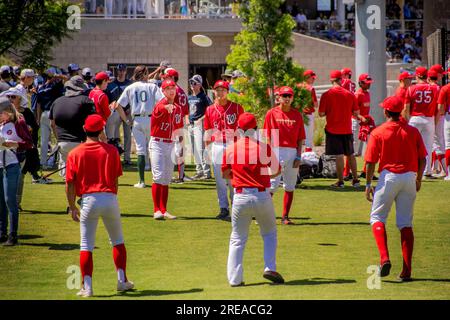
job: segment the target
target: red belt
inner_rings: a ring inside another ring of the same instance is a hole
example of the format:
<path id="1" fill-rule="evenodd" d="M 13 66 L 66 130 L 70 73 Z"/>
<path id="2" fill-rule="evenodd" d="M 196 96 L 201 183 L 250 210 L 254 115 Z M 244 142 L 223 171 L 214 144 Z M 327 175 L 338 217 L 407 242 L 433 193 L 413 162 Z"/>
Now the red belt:
<path id="1" fill-rule="evenodd" d="M 256 189 L 256 187 L 237 187 L 239 188 L 235 188 L 235 192 L 238 193 L 242 193 L 243 189 Z M 266 188 L 262 188 L 258 187 L 258 192 L 262 192 L 266 191 Z"/>
<path id="2" fill-rule="evenodd" d="M 159 142 L 172 143 L 173 141 L 174 140 L 160 138 L 156 137 L 153 137 L 154 140 Z"/>

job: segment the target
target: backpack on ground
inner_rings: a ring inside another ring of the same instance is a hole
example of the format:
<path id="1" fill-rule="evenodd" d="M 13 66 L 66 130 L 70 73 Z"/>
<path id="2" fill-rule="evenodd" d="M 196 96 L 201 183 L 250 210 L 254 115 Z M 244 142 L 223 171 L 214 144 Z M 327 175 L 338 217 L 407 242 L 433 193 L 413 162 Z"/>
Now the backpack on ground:
<path id="1" fill-rule="evenodd" d="M 334 156 L 322 154 L 320 157 L 319 162 L 319 166 L 318 170 L 321 174 L 322 177 L 327 178 L 337 178 L 336 161 L 336 157 Z"/>

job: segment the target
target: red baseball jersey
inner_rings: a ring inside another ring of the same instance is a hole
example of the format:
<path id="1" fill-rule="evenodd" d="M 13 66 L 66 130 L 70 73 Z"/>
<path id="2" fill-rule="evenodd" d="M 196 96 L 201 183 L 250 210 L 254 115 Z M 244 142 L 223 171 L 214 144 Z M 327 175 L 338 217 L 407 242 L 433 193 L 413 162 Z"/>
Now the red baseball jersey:
<path id="1" fill-rule="evenodd" d="M 77 196 L 80 197 L 84 194 L 104 192 L 117 194 L 117 178 L 122 175 L 122 170 L 121 163 L 118 151 L 113 145 L 101 142 L 87 142 L 79 145 L 69 153 L 66 163 L 66 183 L 74 183 Z"/>
<path id="2" fill-rule="evenodd" d="M 438 104 L 440 104 L 444 105 L 445 112 L 450 113 L 450 84 L 447 84 L 441 88 L 438 99 Z"/>
<path id="3" fill-rule="evenodd" d="M 360 112 L 361 116 L 368 116 L 370 112 L 370 93 L 359 88 L 356 92 L 355 95 Z"/>
<path id="4" fill-rule="evenodd" d="M 368 142 L 366 153 L 364 158 L 367 163 L 376 163 L 380 160 L 379 167 L 379 173 L 385 169 L 393 173 L 399 174 L 409 172 L 418 172 L 418 159 L 426 157 L 427 153 L 422 137 L 417 129 L 401 121 L 396 122 L 392 121 L 388 121 L 378 127 L 371 132 L 371 136 Z"/>
<path id="5" fill-rule="evenodd" d="M 174 101 L 176 104 L 180 105 L 183 111 L 184 115 L 189 115 L 189 109 L 188 98 L 184 91 L 181 87 L 177 85 L 177 92 Z"/>
<path id="6" fill-rule="evenodd" d="M 163 139 L 174 140 L 176 133 L 176 131 L 184 126 L 183 121 L 184 114 L 181 106 L 173 102 L 174 108 L 171 114 L 167 111 L 165 107 L 169 104 L 167 98 L 163 98 L 156 104 L 153 110 L 151 120 L 151 137 L 157 137 Z"/>
<path id="7" fill-rule="evenodd" d="M 345 89 L 349 91 L 354 94 L 356 90 L 356 84 L 350 79 L 342 79 L 341 82 L 341 86 Z"/>
<path id="8" fill-rule="evenodd" d="M 407 88 L 405 87 L 400 87 L 400 86 L 396 89 L 395 96 L 399 97 L 402 101 L 405 101 L 407 92 Z"/>
<path id="9" fill-rule="evenodd" d="M 435 85 L 431 85 L 427 83 L 422 83 L 413 85 L 408 88 L 405 100 L 405 103 L 410 103 L 410 116 L 423 116 L 430 117 L 434 116 L 436 102 L 438 98 L 438 89 Z"/>
<path id="10" fill-rule="evenodd" d="M 304 140 L 306 136 L 305 133 L 303 118 L 302 114 L 297 110 L 291 107 L 290 111 L 286 112 L 282 111 L 281 106 L 276 106 L 267 112 L 264 123 L 264 129 L 265 133 L 271 140 L 271 145 L 274 147 L 281 147 L 298 148 L 298 144 L 300 140 Z"/>
<path id="11" fill-rule="evenodd" d="M 232 172 L 232 177 L 231 181 L 234 188 L 270 188 L 270 174 L 268 168 L 272 168 L 272 174 L 280 170 L 280 165 L 270 146 L 266 144 L 247 137 L 243 137 L 227 147 L 222 164 L 222 172 L 230 168 Z"/>
<path id="12" fill-rule="evenodd" d="M 109 107 L 109 100 L 107 96 L 103 91 L 96 87 L 96 88 L 92 89 L 90 93 L 89 94 L 89 98 L 94 102 L 96 110 L 96 113 L 100 115 L 106 122 L 111 113 L 111 111 Z"/>
<path id="13" fill-rule="evenodd" d="M 213 104 L 207 107 L 205 114 L 204 123 L 204 127 L 205 131 L 210 130 L 211 134 L 210 141 L 220 141 L 224 142 L 233 140 L 234 134 L 237 128 L 238 121 L 237 121 L 239 117 L 244 111 L 241 105 L 235 103 L 227 100 L 227 103 L 224 107 L 216 102 Z"/>
<path id="14" fill-rule="evenodd" d="M 325 113 L 327 122 L 325 129 L 332 134 L 352 134 L 352 118 L 353 112 L 359 110 L 355 96 L 347 90 L 339 86 L 335 86 L 322 94 L 319 107 L 319 113 Z"/>
<path id="15" fill-rule="evenodd" d="M 306 83 L 302 86 L 306 89 L 311 92 L 311 105 L 307 106 L 304 108 L 303 109 L 303 113 L 306 114 L 312 114 L 316 111 L 315 110 L 314 104 L 318 102 L 318 101 L 315 89 L 314 87 Z"/>

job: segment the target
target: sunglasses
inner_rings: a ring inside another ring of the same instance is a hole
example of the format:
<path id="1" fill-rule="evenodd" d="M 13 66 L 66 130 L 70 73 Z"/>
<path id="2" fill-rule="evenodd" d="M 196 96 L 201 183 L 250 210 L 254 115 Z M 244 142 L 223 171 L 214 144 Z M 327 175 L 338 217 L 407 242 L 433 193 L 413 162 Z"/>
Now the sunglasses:
<path id="1" fill-rule="evenodd" d="M 8 98 L 12 99 L 16 99 L 18 97 L 15 95 L 9 95 Z"/>
<path id="2" fill-rule="evenodd" d="M 282 94 L 281 97 L 286 98 L 290 98 L 293 96 L 289 94 Z"/>
<path id="3" fill-rule="evenodd" d="M 200 84 L 194 81 L 190 81 L 189 83 L 191 86 L 198 85 Z"/>

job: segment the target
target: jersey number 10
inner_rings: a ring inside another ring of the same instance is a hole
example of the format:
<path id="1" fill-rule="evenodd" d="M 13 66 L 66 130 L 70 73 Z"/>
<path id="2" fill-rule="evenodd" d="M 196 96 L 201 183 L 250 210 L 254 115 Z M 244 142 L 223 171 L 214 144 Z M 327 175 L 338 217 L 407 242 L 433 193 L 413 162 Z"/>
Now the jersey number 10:
<path id="1" fill-rule="evenodd" d="M 141 102 L 146 102 L 148 99 L 147 92 L 145 91 L 141 91 L 139 92 L 135 92 L 135 99 L 137 104 L 139 104 Z"/>

